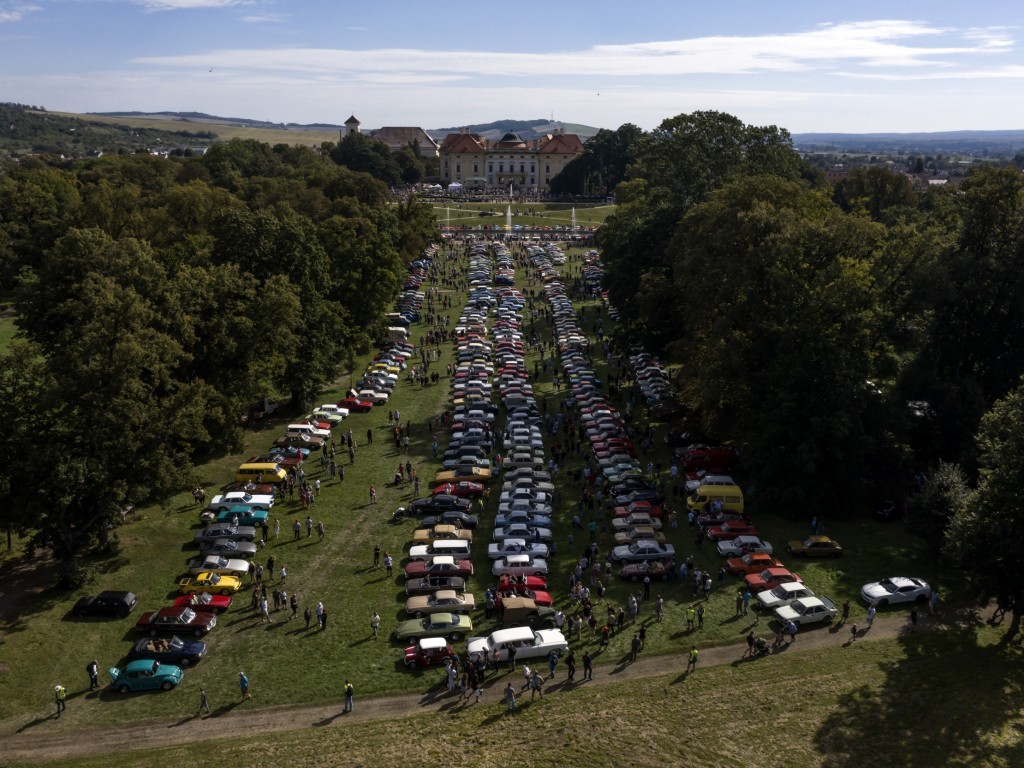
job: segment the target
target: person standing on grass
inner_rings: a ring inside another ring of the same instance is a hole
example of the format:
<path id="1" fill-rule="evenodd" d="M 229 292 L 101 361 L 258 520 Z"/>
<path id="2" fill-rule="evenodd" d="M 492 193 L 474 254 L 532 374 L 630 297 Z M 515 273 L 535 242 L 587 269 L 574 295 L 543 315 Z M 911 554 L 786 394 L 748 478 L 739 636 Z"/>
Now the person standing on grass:
<path id="1" fill-rule="evenodd" d="M 689 659 L 687 665 L 686 672 L 695 671 L 697 663 L 698 657 L 698 651 L 695 645 L 693 645 L 689 654 Z"/>
<path id="2" fill-rule="evenodd" d="M 371 617 L 370 624 L 372 635 L 375 640 L 378 639 L 378 631 L 381 620 L 379 613 L 375 611 Z"/>
<path id="3" fill-rule="evenodd" d="M 849 618 L 850 612 L 850 604 L 848 600 L 845 600 L 842 606 L 842 610 L 840 626 L 841 625 L 845 624 Z"/>
<path id="4" fill-rule="evenodd" d="M 346 679 L 344 689 L 345 703 L 343 713 L 351 713 L 354 708 L 354 688 L 350 681 Z"/>
<path id="5" fill-rule="evenodd" d="M 321 630 L 326 630 L 327 626 L 328 614 L 326 607 L 323 607 L 320 616 L 320 626 Z"/>
<path id="6" fill-rule="evenodd" d="M 308 631 L 313 615 L 311 609 L 307 606 L 304 611 L 305 627 Z"/>
<path id="7" fill-rule="evenodd" d="M 297 616 L 298 606 L 298 600 L 297 596 L 294 592 L 290 598 L 291 615 L 289 617 L 289 621 Z M 308 619 L 307 624 L 308 626 Z"/>
<path id="8" fill-rule="evenodd" d="M 380 563 L 381 549 L 379 544 L 374 546 L 373 555 L 373 568 L 375 569 L 379 567 Z"/>
<path id="9" fill-rule="evenodd" d="M 239 684 L 241 693 L 241 697 L 243 701 L 251 698 L 249 687 L 249 680 L 243 671 L 239 671 Z"/>
<path id="10" fill-rule="evenodd" d="M 867 611 L 867 626 L 868 630 L 870 630 L 876 615 L 876 608 L 874 604 L 871 604 Z"/>
<path id="11" fill-rule="evenodd" d="M 293 525 L 294 540 L 298 540 L 300 538 L 301 530 L 302 526 L 298 518 L 295 518 Z"/>
<path id="12" fill-rule="evenodd" d="M 86 669 L 90 679 L 90 691 L 91 691 L 99 687 L 98 677 L 99 669 L 97 660 L 93 660 L 87 664 Z"/>
<path id="13" fill-rule="evenodd" d="M 58 720 L 66 709 L 66 700 L 67 692 L 65 687 L 58 683 L 54 689 L 56 708 L 56 717 Z"/>
<path id="14" fill-rule="evenodd" d="M 196 717 L 205 709 L 206 713 L 210 714 L 211 712 L 205 688 L 201 688 L 200 697 L 200 701 L 199 706 L 197 710 Z"/>
<path id="15" fill-rule="evenodd" d="M 317 524 L 318 541 L 323 542 L 325 535 L 325 527 L 324 523 L 321 519 Z"/>
<path id="16" fill-rule="evenodd" d="M 516 692 L 510 680 L 504 690 L 504 700 L 506 704 L 506 711 L 510 714 L 514 714 L 516 710 Z"/>
<path id="17" fill-rule="evenodd" d="M 369 488 L 370 504 L 377 504 L 377 494 L 376 490 L 375 485 L 371 484 Z"/>
<path id="18" fill-rule="evenodd" d="M 393 558 L 388 552 L 384 552 L 384 565 L 386 570 L 386 574 L 388 578 L 392 577 L 393 562 Z"/>
<path id="19" fill-rule="evenodd" d="M 574 651 L 570 650 L 565 660 L 565 664 L 567 671 L 567 681 L 574 681 L 574 679 L 576 668 L 576 660 Z"/>
<path id="20" fill-rule="evenodd" d="M 593 665 L 592 658 L 589 653 L 589 651 L 585 651 L 582 660 L 583 662 L 584 680 L 593 680 Z"/>

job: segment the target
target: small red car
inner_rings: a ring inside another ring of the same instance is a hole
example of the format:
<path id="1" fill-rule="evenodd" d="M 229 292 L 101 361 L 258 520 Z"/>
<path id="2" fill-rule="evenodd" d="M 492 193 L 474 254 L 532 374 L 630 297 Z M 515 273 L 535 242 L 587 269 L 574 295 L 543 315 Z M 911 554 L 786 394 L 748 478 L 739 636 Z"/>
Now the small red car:
<path id="1" fill-rule="evenodd" d="M 544 577 L 529 576 L 513 579 L 505 574 L 498 579 L 498 597 L 516 595 L 532 598 L 537 605 L 546 606 L 551 606 L 553 602 L 551 595 L 547 590 L 547 585 Z"/>
<path id="2" fill-rule="evenodd" d="M 410 668 L 425 667 L 445 663 L 454 656 L 454 648 L 443 638 L 428 637 L 419 639 L 414 645 L 406 647 L 404 653 L 404 663 Z"/>
<path id="3" fill-rule="evenodd" d="M 373 408 L 373 402 L 366 400 L 362 400 L 355 397 L 347 397 L 337 402 L 338 407 L 347 409 L 351 412 L 358 412 L 363 413 L 370 412 Z"/>
<path id="4" fill-rule="evenodd" d="M 475 498 L 481 496 L 485 490 L 485 486 L 481 483 L 469 481 L 460 481 L 453 483 L 442 483 L 433 488 L 432 493 L 434 495 L 448 494 L 463 498 Z"/>
<path id="5" fill-rule="evenodd" d="M 218 613 L 228 610 L 232 604 L 233 597 L 222 595 L 215 595 L 207 593 L 194 593 L 187 595 L 182 595 L 175 599 L 173 604 L 175 607 L 188 606 L 198 611 L 204 611 Z"/>
<path id="6" fill-rule="evenodd" d="M 648 514 L 653 518 L 661 518 L 663 513 L 662 508 L 649 501 L 638 500 L 640 501 L 634 501 L 623 507 L 614 507 L 614 517 L 625 517 L 635 512 L 640 512 Z"/>
<path id="7" fill-rule="evenodd" d="M 750 574 L 745 577 L 745 583 L 751 592 L 755 593 L 770 589 L 784 583 L 802 583 L 802 578 L 797 574 L 792 573 L 785 568 L 777 567 L 772 567 L 764 570 L 756 574 Z"/>
<path id="8" fill-rule="evenodd" d="M 783 563 L 769 554 L 763 553 L 749 553 L 739 557 L 729 558 L 726 562 L 728 568 L 731 573 L 738 575 L 745 575 L 757 573 L 767 568 L 783 568 Z"/>
<path id="9" fill-rule="evenodd" d="M 712 526 L 707 529 L 707 537 L 715 541 L 730 540 L 742 535 L 760 536 L 759 532 L 753 524 L 747 521 L 730 521 L 719 526 Z"/>
<path id="10" fill-rule="evenodd" d="M 410 562 L 404 567 L 404 572 L 407 579 L 423 578 L 429 576 L 458 576 L 467 577 L 474 574 L 473 563 L 469 560 L 457 560 L 451 556 L 439 555 L 428 561 L 419 560 Z"/>

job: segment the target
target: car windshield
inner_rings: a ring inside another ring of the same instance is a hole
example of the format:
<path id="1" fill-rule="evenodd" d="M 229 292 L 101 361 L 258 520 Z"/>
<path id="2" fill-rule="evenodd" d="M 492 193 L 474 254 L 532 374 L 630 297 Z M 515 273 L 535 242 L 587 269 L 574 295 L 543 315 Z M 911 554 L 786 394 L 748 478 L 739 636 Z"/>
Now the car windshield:
<path id="1" fill-rule="evenodd" d="M 780 599 L 786 597 L 788 591 L 781 585 L 771 590 L 771 594 L 775 597 Z"/>
<path id="2" fill-rule="evenodd" d="M 886 579 L 879 582 L 878 586 L 891 593 L 897 591 L 898 587 L 894 582 L 889 579 Z"/>
<path id="3" fill-rule="evenodd" d="M 180 614 L 181 620 L 185 623 L 191 623 L 196 617 L 196 613 L 191 609 L 186 609 Z"/>
<path id="4" fill-rule="evenodd" d="M 227 566 L 229 562 L 227 558 L 223 557 L 217 557 L 212 561 L 211 565 L 214 567 L 218 567 L 222 568 Z"/>
<path id="5" fill-rule="evenodd" d="M 211 574 L 209 580 L 211 584 L 218 584 L 221 580 L 220 575 L 216 574 Z"/>
<path id="6" fill-rule="evenodd" d="M 175 636 L 168 642 L 168 648 L 175 651 L 180 650 L 184 647 L 184 643 L 181 639 Z"/>

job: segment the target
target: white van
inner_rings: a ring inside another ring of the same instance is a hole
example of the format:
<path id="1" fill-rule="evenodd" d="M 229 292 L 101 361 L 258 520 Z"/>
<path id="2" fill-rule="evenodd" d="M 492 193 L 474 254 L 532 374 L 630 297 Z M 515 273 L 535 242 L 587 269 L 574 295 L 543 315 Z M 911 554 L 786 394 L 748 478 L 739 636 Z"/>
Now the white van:
<path id="1" fill-rule="evenodd" d="M 419 545 L 411 547 L 409 554 L 410 560 L 428 560 L 437 555 L 450 556 L 456 559 L 469 559 L 471 551 L 469 541 L 458 539 L 453 540 L 438 540 L 428 545 Z"/>

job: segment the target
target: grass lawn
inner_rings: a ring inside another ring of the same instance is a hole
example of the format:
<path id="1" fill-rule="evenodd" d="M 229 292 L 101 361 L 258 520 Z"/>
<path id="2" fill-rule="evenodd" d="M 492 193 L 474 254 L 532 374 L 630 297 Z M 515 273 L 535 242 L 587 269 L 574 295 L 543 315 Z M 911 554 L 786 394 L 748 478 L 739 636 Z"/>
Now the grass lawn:
<path id="1" fill-rule="evenodd" d="M 395 621 L 405 618 L 401 561 L 415 522 L 391 523 L 391 512 L 413 498 L 411 486 L 389 486 L 398 462 L 406 459 L 390 441 L 385 409 L 351 416 L 339 429 L 352 429 L 359 446 L 354 466 L 339 452 L 347 478 L 327 483 L 311 514 L 327 526 L 326 540 L 292 538 L 290 522 L 306 515 L 293 500 L 274 507 L 283 531 L 258 558 L 262 563 L 270 553 L 288 566 L 287 590 L 301 596 L 299 621 L 288 621 L 283 611 L 265 625 L 250 613 L 244 591 L 208 638 L 210 657 L 188 672 L 179 690 L 166 694 L 122 697 L 108 693 L 86 698 L 85 664 L 95 657 L 103 670 L 117 662 L 135 637 L 132 619 L 111 622 L 71 620 L 65 614 L 78 597 L 54 590 L 52 569 L 43 559 L 27 562 L 17 552 L 0 562 L 4 586 L 1 682 L 19 694 L 0 697 L 0 729 L 8 733 L 51 713 L 53 684 L 63 682 L 81 714 L 44 726 L 72 730 L 191 713 L 204 686 L 214 702 L 237 697 L 237 673 L 243 669 L 252 681 L 256 707 L 336 701 L 342 680 L 349 678 L 362 696 L 421 691 L 438 673 L 410 672 L 401 664 L 402 646 L 387 639 Z M 794 737 L 800 747 L 790 756 L 784 738 L 774 735 L 773 765 L 814 765 L 816 725 L 835 710 L 837 698 L 883 673 L 887 657 L 858 650 L 850 659 L 865 657 L 853 670 L 827 660 L 825 673 L 805 658 L 791 668 L 775 664 L 711 671 L 683 685 L 670 681 L 629 683 L 621 693 L 581 691 L 566 708 L 544 701 L 522 713 L 534 742 L 577 751 L 581 760 L 599 764 L 627 738 L 641 741 L 631 755 L 636 765 L 654 764 L 654 756 L 678 765 L 681 746 L 697 750 L 686 762 L 707 758 L 709 764 L 749 764 L 752 747 L 765 738 L 764 729 L 779 718 L 803 718 L 802 697 L 826 679 L 817 707 Z M 88 590 L 131 589 L 140 595 L 140 611 L 166 604 L 186 560 L 196 552 L 186 545 L 198 523 L 188 488 L 179 495 L 143 509 L 116 532 L 122 548 L 118 557 L 94 562 L 95 577 Z M 848 555 L 840 561 L 798 563 L 798 570 L 815 590 L 856 603 L 860 584 L 887 575 L 919 575 L 939 583 L 947 600 L 954 582 L 927 558 L 919 543 L 898 526 L 882 527 L 867 518 L 843 521 L 821 516 L 830 534 L 844 545 Z M 429 741 L 429 755 L 449 754 L 458 747 L 473 757 L 497 754 L 504 729 L 493 709 L 461 715 L 456 729 L 434 716 L 358 727 L 362 765 Z M 674 582 L 653 585 L 652 598 L 661 589 L 667 598 L 667 618 L 648 633 L 647 655 L 676 652 L 693 642 L 703 646 L 736 642 L 749 631 L 749 620 L 734 617 L 734 581 L 715 582 L 704 630 L 688 634 L 683 614 L 693 595 Z M 424 482 L 420 494 L 427 494 L 439 462 L 431 459 L 427 419 L 447 407 L 448 381 L 422 389 L 402 379 L 389 405 L 413 423 L 410 459 Z M 294 733 L 225 748 L 226 759 L 251 765 L 300 763 L 308 750 L 333 754 L 334 729 L 323 729 L 306 745 Z M 573 546 L 567 540 L 577 495 L 562 472 L 550 582 L 557 602 L 565 610 L 568 574 L 584 543 L 580 531 Z M 232 477 L 234 468 L 249 455 L 266 449 L 293 414 L 285 414 L 249 433 L 245 452 L 202 465 L 196 479 L 211 495 Z M 805 534 L 808 523 L 772 510 L 756 510 L 756 518 L 783 558 L 785 541 Z M 480 605 L 490 580 L 486 550 L 497 493 L 476 534 L 476 575 L 469 584 Z M 686 523 L 668 535 L 681 554 L 695 553 L 699 567 L 716 570 L 720 561 L 710 544 L 697 551 Z M 328 630 L 306 630 L 300 612 L 321 599 L 329 610 Z M 396 579 L 370 567 L 374 544 L 396 555 Z M 542 404 L 555 409 L 565 393 L 554 393 L 549 374 L 534 386 Z M 639 585 L 614 579 L 607 599 L 621 605 Z M 669 464 L 663 425 L 655 424 L 658 453 L 644 458 Z M 629 632 L 614 637 L 606 658 L 617 658 L 628 651 Z M 375 609 L 382 615 L 381 639 L 373 641 L 367 622 Z M 337 400 L 350 384 L 347 376 L 323 396 L 322 403 Z M 604 745 L 595 743 L 590 724 L 609 729 Z M 473 617 L 482 633 L 496 628 L 480 612 Z M 576 651 L 597 646 L 585 632 Z M 369 505 L 369 484 L 378 488 L 379 504 Z M 319 462 L 307 462 L 307 477 L 319 475 Z M 441 367 L 453 358 L 450 345 L 443 348 Z M 457 316 L 466 297 L 455 296 L 453 314 Z M 756 696 L 755 718 L 748 715 L 750 696 Z M 520 289 L 536 290 L 520 273 Z M 896 660 L 904 649 L 886 651 Z M 723 733 L 713 736 L 712 720 Z M 407 728 L 421 737 L 408 739 Z"/>
<path id="2" fill-rule="evenodd" d="M 615 209 L 615 205 L 579 206 L 563 203 L 511 203 L 513 226 L 519 225 L 531 227 L 571 227 L 575 207 L 575 220 L 578 227 L 599 227 Z M 506 224 L 508 203 L 462 203 L 449 205 L 437 202 L 431 202 L 435 217 L 442 226 L 476 226 L 502 227 Z"/>
<path id="3" fill-rule="evenodd" d="M 412 717 L 364 721 L 325 720 L 321 726 L 271 734 L 255 734 L 243 741 L 204 742 L 204 760 L 224 765 L 406 766 L 436 764 L 456 758 L 460 765 L 585 766 L 696 766 L 746 768 L 750 766 L 856 768 L 873 765 L 930 768 L 938 766 L 1020 766 L 1024 758 L 1019 695 L 1024 684 L 1020 648 L 998 646 L 999 629 L 969 628 L 776 656 L 757 661 L 702 668 L 687 677 L 677 666 L 661 676 L 599 686 L 582 686 L 534 701 L 523 700 L 513 723 L 492 689 L 481 703 Z M 124 767 L 184 764 L 195 759 L 195 744 L 118 754 L 117 763 Z M 107 757 L 61 762 L 79 768 L 110 765 Z"/>

